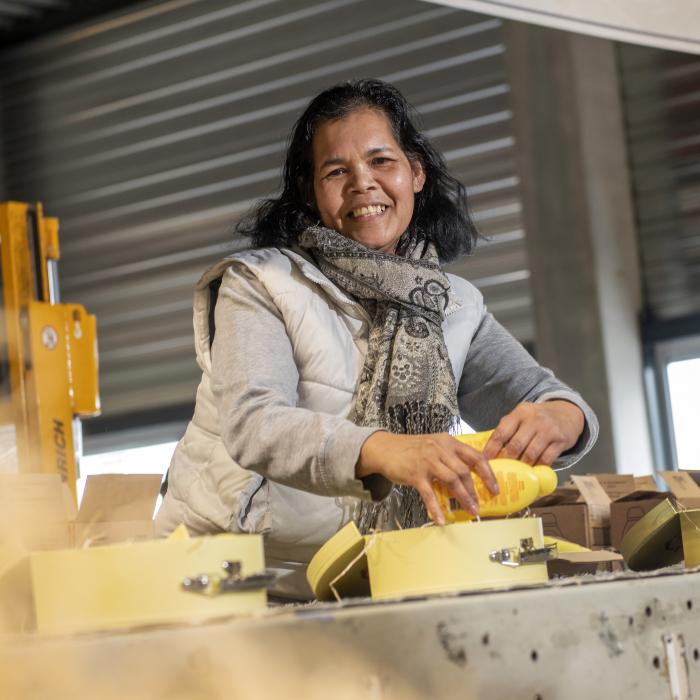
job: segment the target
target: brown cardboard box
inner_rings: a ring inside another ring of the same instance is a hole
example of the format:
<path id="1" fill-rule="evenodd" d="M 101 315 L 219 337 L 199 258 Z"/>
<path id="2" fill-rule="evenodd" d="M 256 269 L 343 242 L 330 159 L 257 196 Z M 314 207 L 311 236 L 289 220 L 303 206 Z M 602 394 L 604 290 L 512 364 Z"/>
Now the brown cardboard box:
<path id="1" fill-rule="evenodd" d="M 601 477 L 614 475 L 575 475 L 570 478 L 581 494 L 588 507 L 589 525 L 591 531 L 589 541 L 591 542 L 590 546 L 605 546 L 609 544 L 609 526 L 611 497 L 606 493 L 601 481 Z"/>
<path id="2" fill-rule="evenodd" d="M 634 490 L 657 491 L 658 489 L 656 481 L 653 476 L 649 475 L 638 477 L 634 477 Z"/>
<path id="3" fill-rule="evenodd" d="M 594 475 L 573 475 L 569 486 L 558 489 L 551 495 L 535 502 L 530 509 L 533 513 L 543 518 L 543 527 L 546 535 L 567 539 L 587 547 L 605 547 L 610 545 L 610 518 L 611 502 L 628 493 L 634 491 L 636 486 L 635 477 L 630 475 L 608 474 L 596 474 Z"/>
<path id="4" fill-rule="evenodd" d="M 700 472 L 693 472 L 685 470 L 679 471 L 668 471 L 660 472 L 659 475 L 667 485 L 670 491 L 679 505 L 687 509 L 696 509 L 700 508 L 700 487 L 696 480 L 696 475 L 700 476 Z"/>
<path id="5" fill-rule="evenodd" d="M 74 525 L 73 545 L 79 547 L 151 539 L 155 537 L 154 524 L 152 518 L 159 491 L 162 478 L 161 474 L 135 474 L 131 475 L 106 474 L 87 477 L 84 495 Z"/>
<path id="6" fill-rule="evenodd" d="M 587 505 L 582 499 L 578 489 L 570 487 L 557 488 L 550 494 L 535 501 L 529 509 L 532 514 L 542 519 L 543 531 L 545 535 L 571 541 L 586 547 L 590 547 L 590 530 Z"/>
<path id="7" fill-rule="evenodd" d="M 76 515 L 76 507 L 70 492 L 57 474 L 0 474 L 0 542 L 10 543 L 25 550 L 42 550 L 68 547 L 72 545 L 72 533 L 71 524 Z"/>
<path id="8" fill-rule="evenodd" d="M 619 550 L 623 538 L 636 522 L 666 498 L 666 494 L 661 493 L 654 489 L 646 489 L 642 488 L 631 492 L 613 501 L 610 506 L 610 543 L 612 547 Z M 644 484 L 649 482 L 640 482 Z"/>
<path id="9" fill-rule="evenodd" d="M 2 474 L 0 478 L 0 542 L 6 542 L 27 551 L 44 551 L 154 538 L 152 517 L 162 477 L 158 474 L 146 475 L 94 475 L 87 478 L 82 504 L 79 510 L 66 486 L 57 474 Z"/>

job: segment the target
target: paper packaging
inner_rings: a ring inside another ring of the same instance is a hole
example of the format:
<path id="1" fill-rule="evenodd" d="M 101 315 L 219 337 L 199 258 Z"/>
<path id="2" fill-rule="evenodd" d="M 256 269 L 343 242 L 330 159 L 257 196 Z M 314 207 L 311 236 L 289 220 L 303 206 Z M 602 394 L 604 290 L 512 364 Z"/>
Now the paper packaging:
<path id="1" fill-rule="evenodd" d="M 700 480 L 700 472 L 694 471 L 682 470 L 680 471 L 668 471 L 660 472 L 659 475 L 667 485 L 671 493 L 679 505 L 687 509 L 700 509 L 700 487 L 695 479 Z"/>
<path id="2" fill-rule="evenodd" d="M 587 505 L 583 500 L 578 489 L 570 487 L 563 487 L 557 489 L 549 495 L 535 501 L 529 509 L 532 515 L 542 518 L 543 531 L 545 535 L 574 542 L 589 548 L 591 544 L 591 537 Z"/>
<path id="3" fill-rule="evenodd" d="M 222 534 L 182 540 L 163 539 L 87 548 L 32 552 L 22 557 L 0 577 L 0 619 L 4 632 L 36 632 L 42 634 L 68 634 L 146 625 L 184 622 L 193 623 L 219 616 L 245 613 L 266 608 L 266 593 L 264 589 L 245 590 L 210 596 L 183 590 L 182 581 L 202 574 L 223 576 L 222 560 L 240 561 L 243 577 L 265 570 L 262 535 Z M 5 604 L 9 597 L 13 605 Z"/>
<path id="4" fill-rule="evenodd" d="M 529 508 L 535 515 L 542 517 L 545 535 L 562 538 L 587 547 L 601 547 L 610 545 L 610 505 L 612 500 L 635 489 L 634 477 L 630 475 L 606 474 L 573 476 L 569 486 L 558 489 L 548 496 L 538 500 Z"/>
<path id="5" fill-rule="evenodd" d="M 92 475 L 87 478 L 83 500 L 78 511 L 68 489 L 57 474 L 0 474 L 0 540 L 11 542 L 27 551 L 48 550 L 99 545 L 128 541 L 138 541 L 155 537 L 152 517 L 162 478 L 160 474 L 142 475 Z"/>
<path id="6" fill-rule="evenodd" d="M 610 543 L 612 547 L 619 550 L 623 539 L 632 527 L 645 515 L 660 503 L 665 500 L 667 495 L 659 492 L 655 488 L 651 489 L 642 487 L 612 502 L 610 506 Z"/>
<path id="7" fill-rule="evenodd" d="M 79 547 L 130 541 L 153 539 L 155 535 L 154 529 L 153 514 L 162 479 L 160 474 L 107 475 L 92 475 L 87 478 L 84 495 L 74 525 L 74 546 Z"/>
<path id="8" fill-rule="evenodd" d="M 58 474 L 0 474 L 0 542 L 10 543 L 25 550 L 54 549 L 71 546 L 73 541 L 72 530 L 72 522 L 76 516 L 76 508 L 75 503 L 67 487 L 61 480 Z"/>

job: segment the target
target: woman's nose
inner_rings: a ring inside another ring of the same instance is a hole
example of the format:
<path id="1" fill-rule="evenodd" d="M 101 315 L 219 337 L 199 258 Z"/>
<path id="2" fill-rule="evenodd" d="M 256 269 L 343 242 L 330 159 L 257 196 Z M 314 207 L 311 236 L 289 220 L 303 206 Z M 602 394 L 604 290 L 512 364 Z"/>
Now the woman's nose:
<path id="1" fill-rule="evenodd" d="M 364 191 L 376 188 L 376 184 L 371 172 L 368 168 L 360 168 L 356 168 L 352 170 L 352 176 L 350 180 L 350 186 L 353 191 Z"/>

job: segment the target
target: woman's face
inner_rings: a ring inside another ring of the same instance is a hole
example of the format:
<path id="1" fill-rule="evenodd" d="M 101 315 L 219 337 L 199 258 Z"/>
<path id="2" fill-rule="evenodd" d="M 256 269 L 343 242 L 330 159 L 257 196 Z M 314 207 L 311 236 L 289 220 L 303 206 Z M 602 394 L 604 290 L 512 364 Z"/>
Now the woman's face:
<path id="1" fill-rule="evenodd" d="M 414 195 L 422 190 L 425 180 L 424 170 L 419 162 L 410 161 L 395 139 L 389 121 L 382 111 L 363 107 L 342 119 L 321 124 L 313 137 L 314 179 L 314 191 L 317 209 L 324 226 L 331 228 L 373 250 L 394 253 L 399 239 L 410 223 L 414 207 Z"/>

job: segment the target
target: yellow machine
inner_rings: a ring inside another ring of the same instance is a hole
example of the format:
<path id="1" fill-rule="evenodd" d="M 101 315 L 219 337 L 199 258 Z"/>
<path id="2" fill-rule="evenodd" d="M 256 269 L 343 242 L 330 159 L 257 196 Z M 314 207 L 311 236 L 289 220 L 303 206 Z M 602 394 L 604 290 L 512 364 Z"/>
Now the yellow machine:
<path id="1" fill-rule="evenodd" d="M 59 258 L 58 219 L 43 216 L 42 206 L 15 202 L 0 203 L 0 290 L 3 318 L 0 322 L 0 469 L 4 472 L 39 472 L 58 473 L 75 495 L 80 445 L 80 417 L 99 415 L 96 321 L 81 305 L 59 303 L 56 264 Z"/>

